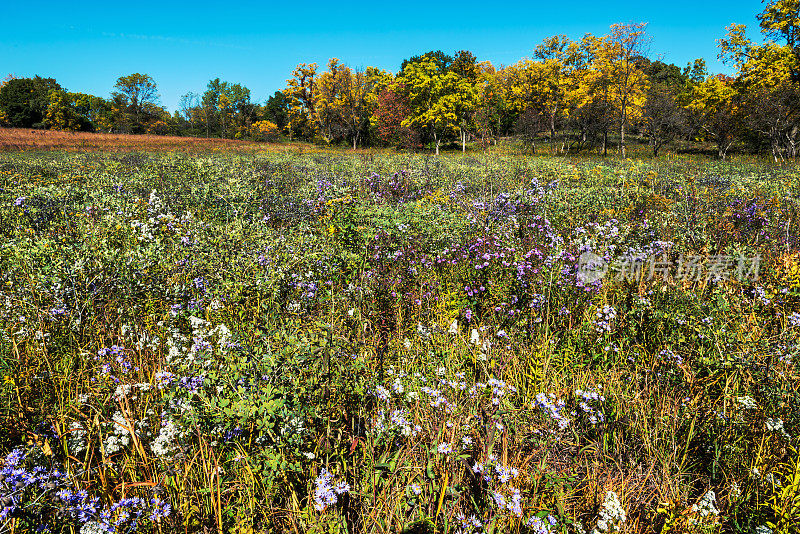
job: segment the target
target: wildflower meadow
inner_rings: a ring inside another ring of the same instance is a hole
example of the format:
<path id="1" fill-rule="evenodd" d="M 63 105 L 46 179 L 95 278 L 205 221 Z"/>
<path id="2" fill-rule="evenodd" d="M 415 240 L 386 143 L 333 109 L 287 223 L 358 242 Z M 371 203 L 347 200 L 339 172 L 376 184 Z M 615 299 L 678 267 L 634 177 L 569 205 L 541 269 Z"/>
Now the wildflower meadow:
<path id="1" fill-rule="evenodd" d="M 799 173 L 795 165 L 744 157 L 715 162 L 684 155 L 642 160 L 471 152 L 433 155 L 379 151 L 310 150 L 290 146 L 242 152 L 220 148 L 196 152 L 26 151 L 0 155 L 0 533 L 455 533 L 600 534 L 613 533 L 800 533 L 800 344 Z"/>

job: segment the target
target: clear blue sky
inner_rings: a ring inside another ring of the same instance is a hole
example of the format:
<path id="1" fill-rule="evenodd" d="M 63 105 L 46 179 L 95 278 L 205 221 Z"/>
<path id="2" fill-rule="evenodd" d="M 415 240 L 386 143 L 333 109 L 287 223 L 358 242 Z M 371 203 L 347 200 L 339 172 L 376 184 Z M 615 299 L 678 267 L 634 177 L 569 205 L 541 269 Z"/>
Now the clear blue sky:
<path id="1" fill-rule="evenodd" d="M 723 36 L 729 23 L 747 23 L 750 37 L 758 39 L 756 15 L 764 8 L 760 1 L 669 1 L 665 3 L 605 1 L 491 2 L 453 1 L 402 2 L 396 0 L 386 5 L 381 2 L 267 2 L 110 2 L 82 1 L 5 2 L 2 12 L 6 21 L 0 34 L 0 75 L 53 77 L 68 90 L 108 96 L 117 78 L 134 72 L 149 73 L 157 82 L 163 106 L 175 111 L 181 94 L 191 91 L 201 93 L 209 79 L 217 77 L 249 86 L 253 100 L 259 102 L 283 87 L 293 68 L 300 62 L 316 62 L 322 66 L 333 56 L 354 67 L 375 66 L 397 72 L 402 59 L 437 48 L 449 53 L 462 49 L 470 50 L 481 60 L 490 60 L 497 66 L 510 64 L 532 53 L 533 48 L 545 37 L 562 33 L 577 40 L 587 32 L 602 36 L 614 22 L 649 22 L 648 32 L 652 40 L 650 56 L 683 66 L 695 57 L 705 57 L 711 72 L 731 72 L 717 61 L 715 40 Z"/>

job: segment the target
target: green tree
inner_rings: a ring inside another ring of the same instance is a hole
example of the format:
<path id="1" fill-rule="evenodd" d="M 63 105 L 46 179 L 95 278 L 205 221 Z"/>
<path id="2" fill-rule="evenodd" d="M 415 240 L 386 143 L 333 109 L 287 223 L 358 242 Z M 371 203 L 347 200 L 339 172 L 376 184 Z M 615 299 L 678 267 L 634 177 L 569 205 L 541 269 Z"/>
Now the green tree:
<path id="1" fill-rule="evenodd" d="M 443 72 L 447 70 L 453 61 L 453 57 L 440 50 L 430 51 L 422 55 L 414 56 L 404 60 L 401 64 L 400 73 L 402 74 L 408 65 L 421 62 L 421 61 L 426 60 L 433 61 L 439 70 Z"/>
<path id="2" fill-rule="evenodd" d="M 280 131 L 284 131 L 288 123 L 288 102 L 285 94 L 281 91 L 276 91 L 267 101 L 264 107 L 265 111 L 265 118 L 275 124 Z"/>
<path id="3" fill-rule="evenodd" d="M 44 121 L 50 101 L 50 92 L 54 90 L 61 91 L 61 86 L 53 79 L 36 76 L 32 78 L 15 78 L 8 81 L 0 89 L 0 110 L 6 123 L 11 127 L 40 128 L 47 126 Z"/>
<path id="4" fill-rule="evenodd" d="M 467 50 L 461 50 L 456 53 L 449 67 L 449 69 L 461 77 L 469 80 L 474 83 L 477 79 L 481 70 L 478 65 L 476 56 Z"/>
<path id="5" fill-rule="evenodd" d="M 187 128 L 191 135 L 197 135 L 196 125 L 201 121 L 201 110 L 199 106 L 199 96 L 191 91 L 181 96 L 179 103 L 179 109 L 176 110 L 174 119 L 182 123 L 185 131 Z"/>
<path id="6" fill-rule="evenodd" d="M 692 63 L 688 63 L 683 72 L 683 76 L 691 83 L 695 84 L 703 82 L 708 75 L 705 59 L 699 58 Z"/>
<path id="7" fill-rule="evenodd" d="M 134 133 L 143 133 L 146 129 L 147 122 L 153 119 L 152 113 L 158 105 L 159 99 L 156 83 L 150 75 L 137 73 L 117 78 L 112 95 L 112 100 L 116 103 L 120 115 L 122 128 Z"/>

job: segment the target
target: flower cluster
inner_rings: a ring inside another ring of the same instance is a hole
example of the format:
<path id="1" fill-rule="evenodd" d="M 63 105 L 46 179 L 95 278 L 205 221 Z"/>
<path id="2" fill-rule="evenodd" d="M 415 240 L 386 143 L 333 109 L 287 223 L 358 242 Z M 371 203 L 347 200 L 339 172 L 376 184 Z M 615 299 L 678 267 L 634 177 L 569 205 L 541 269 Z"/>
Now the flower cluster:
<path id="1" fill-rule="evenodd" d="M 713 490 L 708 490 L 696 504 L 692 505 L 691 510 L 700 519 L 694 518 L 690 518 L 690 523 L 694 524 L 711 522 L 715 524 L 720 513 L 716 506 L 716 496 Z"/>
<path id="2" fill-rule="evenodd" d="M 590 405 L 590 403 L 603 403 L 606 399 L 596 391 L 586 391 L 579 389 L 575 391 L 575 396 L 579 399 L 578 405 L 582 411 L 587 417 L 591 425 L 595 425 L 599 422 L 605 422 L 605 417 L 603 411 L 598 407 Z"/>
<path id="3" fill-rule="evenodd" d="M 338 500 L 338 496 L 348 493 L 350 489 L 349 485 L 345 482 L 341 481 L 335 484 L 333 482 L 333 475 L 324 467 L 315 481 L 314 494 L 315 509 L 318 511 L 323 511 L 329 506 L 336 504 Z"/>
<path id="4" fill-rule="evenodd" d="M 617 495 L 614 491 L 608 491 L 602 504 L 599 513 L 596 528 L 592 530 L 592 534 L 598 534 L 616 532 L 622 529 L 620 525 L 626 521 L 626 513 Z"/>
<path id="5" fill-rule="evenodd" d="M 456 515 L 456 520 L 459 527 L 455 532 L 458 534 L 477 534 L 482 532 L 483 524 L 475 515 L 471 515 L 468 519 L 461 511 Z"/>
<path id="6" fill-rule="evenodd" d="M 668 363 L 672 363 L 679 366 L 683 363 L 682 357 L 676 354 L 668 348 L 664 348 L 659 354 L 659 358 L 663 361 Z"/>
<path id="7" fill-rule="evenodd" d="M 557 399 L 553 394 L 548 394 L 541 392 L 535 396 L 535 401 L 532 406 L 534 408 L 539 408 L 558 424 L 558 428 L 562 430 L 568 427 L 571 421 L 561 413 L 565 406 L 565 402 L 561 399 Z"/>
<path id="8" fill-rule="evenodd" d="M 537 516 L 531 516 L 525 524 L 532 530 L 532 534 L 551 534 L 552 530 L 551 529 L 557 524 L 557 520 L 551 515 L 549 514 L 544 518 Z"/>
<path id="9" fill-rule="evenodd" d="M 100 532 L 105 533 L 132 532 L 147 523 L 157 523 L 172 513 L 170 504 L 157 497 L 146 499 L 135 497 L 123 498 L 106 506 L 101 506 L 100 498 L 91 496 L 85 489 L 77 489 L 66 473 L 55 468 L 49 470 L 39 466 L 28 469 L 22 464 L 26 456 L 22 450 L 16 449 L 7 455 L 0 470 L 0 521 L 4 521 L 23 513 L 41 522 L 39 529 L 43 531 L 59 526 L 49 522 L 56 520 L 61 525 L 65 522 L 79 527 L 82 532 Z"/>
<path id="10" fill-rule="evenodd" d="M 617 316 L 617 311 L 612 305 L 605 305 L 596 312 L 596 319 L 594 323 L 595 329 L 599 333 L 608 333 L 612 331 L 614 318 L 615 320 Z"/>
<path id="11" fill-rule="evenodd" d="M 749 410 L 757 410 L 758 406 L 756 402 L 752 397 L 748 396 L 737 396 L 737 401 L 744 409 Z"/>

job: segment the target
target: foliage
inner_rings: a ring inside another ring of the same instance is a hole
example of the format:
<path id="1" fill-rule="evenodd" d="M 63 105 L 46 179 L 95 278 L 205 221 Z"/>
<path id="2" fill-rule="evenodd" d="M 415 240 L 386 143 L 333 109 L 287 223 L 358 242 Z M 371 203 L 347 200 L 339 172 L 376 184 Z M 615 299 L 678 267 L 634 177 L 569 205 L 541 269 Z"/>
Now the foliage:
<path id="1" fill-rule="evenodd" d="M 124 130 L 134 133 L 141 133 L 146 129 L 146 125 L 158 112 L 157 104 L 158 100 L 157 85 L 150 75 L 138 73 L 118 78 L 111 96 L 115 106 L 119 113 L 120 127 Z"/>
<path id="2" fill-rule="evenodd" d="M 8 126 L 28 128 L 35 127 L 41 128 L 50 99 L 50 92 L 54 90 L 60 92 L 61 88 L 54 79 L 36 76 L 32 78 L 14 78 L 9 80 L 0 87 L 0 111 L 3 116 L 3 124 Z"/>

